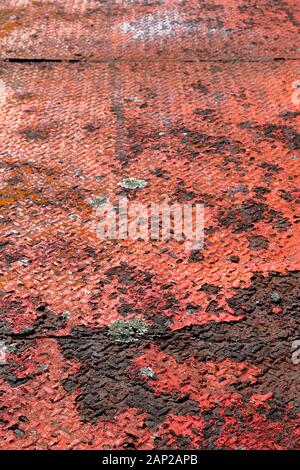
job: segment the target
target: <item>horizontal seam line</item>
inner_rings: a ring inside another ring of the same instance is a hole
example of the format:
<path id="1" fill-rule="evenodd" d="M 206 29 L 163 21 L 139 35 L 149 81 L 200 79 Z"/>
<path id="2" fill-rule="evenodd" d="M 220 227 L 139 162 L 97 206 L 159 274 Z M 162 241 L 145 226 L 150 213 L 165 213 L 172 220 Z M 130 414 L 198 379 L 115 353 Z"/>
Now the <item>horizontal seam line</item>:
<path id="1" fill-rule="evenodd" d="M 62 58 L 21 58 L 14 57 L 10 58 L 0 58 L 0 63 L 27 63 L 31 64 L 40 63 L 66 63 L 99 64 L 124 63 L 146 63 L 144 64 L 151 63 L 163 64 L 170 63 L 208 63 L 212 62 L 225 63 L 264 63 L 300 61 L 300 57 L 298 58 L 271 57 L 261 58 L 210 58 L 200 59 L 202 58 L 191 59 L 187 58 L 163 59 L 123 59 L 114 58 L 110 59 L 91 59 L 79 58 L 81 59 L 73 58 L 68 59 Z"/>

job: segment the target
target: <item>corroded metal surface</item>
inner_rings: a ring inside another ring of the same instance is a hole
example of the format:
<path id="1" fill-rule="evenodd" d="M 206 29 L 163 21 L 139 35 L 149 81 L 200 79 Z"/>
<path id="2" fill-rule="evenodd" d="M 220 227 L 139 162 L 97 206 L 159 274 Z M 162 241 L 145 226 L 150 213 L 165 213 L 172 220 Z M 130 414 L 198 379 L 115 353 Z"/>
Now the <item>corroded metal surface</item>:
<path id="1" fill-rule="evenodd" d="M 1 56 L 72 58 L 78 53 L 89 57 L 125 59 L 100 63 L 0 63 L 0 78 L 6 94 L 0 109 L 1 233 L 0 338 L 6 345 L 6 359 L 0 367 L 0 449 L 219 449 L 299 449 L 299 364 L 292 360 L 292 344 L 299 339 L 299 230 L 297 224 L 300 137 L 299 130 L 300 110 L 295 85 L 300 73 L 298 60 L 224 63 L 211 57 L 296 57 L 297 2 L 278 2 L 271 8 L 268 1 L 254 9 L 254 2 L 41 2 L 11 1 L 4 20 L 20 21 L 17 28 L 6 24 Z M 185 245 L 174 240 L 101 240 L 96 233 L 101 203 L 108 200 L 115 204 L 121 195 L 134 202 L 202 203 L 205 207 L 205 241 L 203 249 L 187 250 Z M 24 16 L 28 32 L 36 28 L 43 39 L 24 41 L 25 49 L 20 49 Z M 286 20 L 291 25 L 283 40 L 274 34 Z M 208 35 L 199 18 L 219 30 Z M 175 5 L 180 15 L 169 20 L 166 13 Z M 188 56 L 210 59 L 202 62 L 182 62 Z M 87 32 L 89 20 L 103 36 Z M 127 178 L 136 178 L 136 188 L 126 189 Z M 194 47 L 201 34 L 205 39 L 201 51 Z M 217 13 L 223 5 L 225 11 L 222 28 Z M 254 34 L 256 44 L 248 41 Z M 60 29 L 60 21 L 69 23 Z"/>
<path id="2" fill-rule="evenodd" d="M 46 0 L 8 0 L 1 2 L 0 39 L 0 49 L 2 57 L 47 58 L 62 58 L 66 59 L 83 57 L 104 60 L 111 58 L 132 59 L 181 59 L 252 58 L 285 57 L 300 58 L 298 35 L 300 20 L 300 9 L 298 0 L 269 0 L 259 3 L 255 0 L 214 0 L 206 1 L 192 0 L 138 1 L 58 0 L 50 2 Z"/>

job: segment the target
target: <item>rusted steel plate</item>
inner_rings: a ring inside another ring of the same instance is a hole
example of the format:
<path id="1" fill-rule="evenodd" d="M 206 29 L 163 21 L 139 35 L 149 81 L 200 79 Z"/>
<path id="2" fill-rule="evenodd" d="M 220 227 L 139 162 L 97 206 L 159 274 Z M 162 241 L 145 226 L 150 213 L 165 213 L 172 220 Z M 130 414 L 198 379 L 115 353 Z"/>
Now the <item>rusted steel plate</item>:
<path id="1" fill-rule="evenodd" d="M 299 103 L 294 84 L 298 77 L 298 65 L 294 61 L 257 64 L 186 63 L 146 64 L 4 64 L 0 78 L 6 91 L 0 114 L 1 204 L 1 338 L 6 346 L 6 362 L 0 366 L 1 397 L 6 405 L 1 410 L 1 448 L 96 448 L 200 448 L 299 448 L 298 364 L 292 361 L 291 349 L 299 331 L 299 252 L 297 244 L 297 182 L 299 167 Z M 190 249 L 175 240 L 101 240 L 96 232 L 101 206 L 109 200 L 115 208 L 121 195 L 131 203 L 200 203 L 205 205 L 205 241 L 203 249 Z"/>
<path id="2" fill-rule="evenodd" d="M 0 51 L 1 57 L 37 58 L 62 58 L 66 59 L 96 56 L 100 58 L 106 57 L 109 44 L 109 37 L 107 8 L 97 1 L 54 0 L 50 2 L 46 0 L 37 1 L 33 0 L 9 0 L 1 3 L 0 10 Z"/>
<path id="3" fill-rule="evenodd" d="M 264 277 L 272 271 L 285 272 L 300 266 L 295 219 L 297 211 L 297 176 L 299 172 L 299 110 L 292 100 L 294 92 L 291 85 L 297 76 L 296 64 L 200 64 L 154 65 L 150 70 L 142 65 L 121 66 L 111 69 L 104 65 L 6 65 L 0 75 L 7 87 L 6 105 L 2 106 L 1 129 L 2 190 L 1 195 L 4 304 L 8 305 L 5 319 L 14 332 L 22 331 L 37 321 L 54 322 L 53 330 L 80 325 L 101 327 L 121 318 L 138 316 L 151 323 L 163 316 L 173 329 L 195 324 L 235 319 L 236 314 L 226 300 L 234 295 L 234 288 L 248 286 L 254 273 L 260 271 Z M 127 196 L 130 203 L 202 203 L 205 207 L 205 248 L 191 253 L 185 245 L 172 240 L 167 244 L 161 240 L 101 240 L 96 232 L 99 217 L 97 212 L 103 201 L 109 201 L 116 207 L 120 196 Z M 144 187 L 132 190 L 121 187 L 128 177 L 144 182 Z M 201 285 L 217 285 L 214 295 Z M 165 284 L 170 284 L 166 292 L 162 291 Z"/>
<path id="4" fill-rule="evenodd" d="M 233 347 L 239 345 L 228 338 L 227 348 L 217 340 L 216 331 L 202 332 L 202 344 L 197 336 L 193 336 L 193 349 L 181 350 L 183 345 L 188 346 L 190 335 L 167 340 L 160 344 L 149 340 L 142 343 L 109 343 L 107 337 L 100 331 L 98 339 L 78 338 L 61 339 L 41 338 L 34 341 L 14 340 L 9 344 L 10 351 L 7 355 L 7 364 L 1 367 L 0 393 L 2 401 L 0 431 L 1 440 L 0 449 L 126 449 L 294 449 L 299 447 L 299 415 L 294 404 L 299 390 L 295 381 L 296 376 L 287 361 L 284 370 L 280 368 L 278 360 L 282 344 L 269 343 L 264 345 L 265 361 L 258 364 L 254 350 L 263 344 L 257 338 L 270 339 L 251 331 L 252 343 L 245 342 L 235 358 Z M 213 341 L 209 352 L 205 346 L 211 333 Z M 192 358 L 190 353 L 195 354 L 198 347 L 198 356 Z M 221 358 L 221 347 L 226 358 Z M 272 367 L 269 361 L 277 362 Z"/>
<path id="5" fill-rule="evenodd" d="M 300 57 L 299 41 L 300 11 L 299 3 L 295 0 L 275 2 L 271 1 L 260 3 L 254 0 L 228 0 L 196 1 L 176 1 L 154 2 L 146 5 L 142 2 L 117 2 L 112 9 L 113 20 L 112 46 L 114 57 L 123 58 L 158 59 L 179 58 L 188 60 L 215 58 L 223 59 L 236 58 Z"/>
<path id="6" fill-rule="evenodd" d="M 189 60 L 202 59 L 235 59 L 300 58 L 299 41 L 300 8 L 298 0 L 276 1 L 268 0 L 262 3 L 252 0 L 215 0 L 206 2 L 169 0 L 159 2 L 155 1 L 114 1 L 100 2 L 96 0 L 57 0 L 53 3 L 46 0 L 10 0 L 1 3 L 0 38 L 0 52 L 2 58 L 56 58 L 67 59 L 86 58 L 104 60 L 115 58 L 128 60 L 179 59 Z"/>
<path id="7" fill-rule="evenodd" d="M 101 190 L 101 178 L 108 172 L 114 173 L 111 163 L 115 152 L 115 131 L 109 72 L 106 65 L 91 67 L 76 65 L 69 66 L 57 65 L 14 65 L 2 67 L 1 80 L 6 86 L 6 103 L 1 106 L 1 170 L 3 178 L 1 184 L 2 235 L 5 249 L 12 250 L 8 258 L 3 258 L 6 273 L 3 282 L 11 293 L 11 300 L 21 315 L 14 315 L 5 298 L 8 322 L 17 330 L 28 327 L 35 320 L 38 306 L 43 300 L 42 290 L 47 291 L 48 300 L 52 298 L 54 310 L 61 310 L 60 301 L 64 299 L 64 310 L 68 311 L 67 304 L 74 301 L 66 296 L 67 285 L 78 293 L 78 314 L 85 316 L 81 306 L 87 302 L 83 299 L 88 294 L 78 290 L 78 277 L 74 275 L 73 270 L 79 274 L 94 252 L 88 248 L 88 237 L 96 238 L 94 226 L 88 229 L 95 211 L 91 201 Z M 65 268 L 70 261 L 73 266 L 71 270 Z M 74 234 L 78 248 L 71 241 Z M 80 231 L 86 239 L 82 244 Z M 78 249 L 81 244 L 83 251 L 80 256 Z M 82 219 L 78 226 L 79 215 Z"/>

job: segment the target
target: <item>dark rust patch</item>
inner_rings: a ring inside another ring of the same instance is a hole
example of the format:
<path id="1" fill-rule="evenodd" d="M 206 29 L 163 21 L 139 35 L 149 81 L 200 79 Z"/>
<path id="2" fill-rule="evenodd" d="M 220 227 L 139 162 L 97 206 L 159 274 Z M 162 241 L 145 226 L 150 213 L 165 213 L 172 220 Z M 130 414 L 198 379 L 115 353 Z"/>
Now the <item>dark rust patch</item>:
<path id="1" fill-rule="evenodd" d="M 35 129 L 27 129 L 20 131 L 20 133 L 27 141 L 42 140 L 47 140 L 49 136 L 49 131 L 43 128 L 39 128 Z"/>
<path id="2" fill-rule="evenodd" d="M 105 328 L 100 330 L 95 329 L 77 328 L 71 338 L 59 340 L 62 351 L 66 358 L 79 361 L 81 365 L 80 372 L 63 383 L 66 391 L 78 389 L 79 393 L 77 400 L 78 410 L 83 420 L 94 423 L 98 420 L 114 420 L 115 415 L 131 407 L 135 407 L 148 414 L 147 425 L 152 426 L 163 420 L 169 412 L 181 415 L 195 414 L 199 411 L 196 403 L 187 397 L 183 400 L 179 395 L 171 395 L 165 394 L 158 397 L 154 393 L 150 386 L 139 376 L 133 374 L 130 370 L 132 360 L 150 346 L 150 338 L 142 341 L 125 344 L 111 341 Z M 94 338 L 89 338 L 90 334 Z"/>
<path id="3" fill-rule="evenodd" d="M 258 202 L 253 199 L 248 199 L 242 204 L 236 204 L 224 210 L 219 210 L 219 222 L 221 226 L 228 227 L 232 227 L 234 231 L 238 233 L 252 231 L 255 226 L 255 224 L 263 220 L 268 223 L 271 223 L 273 227 L 280 231 L 286 230 L 291 224 L 280 212 L 273 209 L 266 204 Z"/>
<path id="4" fill-rule="evenodd" d="M 249 248 L 252 250 L 264 250 L 268 248 L 269 244 L 268 239 L 262 236 L 248 236 L 247 239 L 249 244 Z"/>
<path id="5" fill-rule="evenodd" d="M 292 150 L 296 150 L 300 149 L 300 134 L 295 131 L 292 127 L 288 126 L 279 125 L 271 124 L 267 124 L 262 126 L 257 126 L 256 129 L 261 132 L 263 137 L 270 139 L 274 141 L 278 141 L 282 143 L 290 149 Z"/>
<path id="6" fill-rule="evenodd" d="M 203 120 L 211 123 L 215 122 L 218 118 L 217 113 L 215 110 L 208 108 L 202 109 L 198 108 L 193 111 L 193 113 L 197 116 L 198 116 Z"/>
<path id="7" fill-rule="evenodd" d="M 174 130 L 173 134 L 181 136 L 182 143 L 192 146 L 198 149 L 202 152 L 210 154 L 211 153 L 224 154 L 228 153 L 233 154 L 240 154 L 245 152 L 241 142 L 234 140 L 230 139 L 225 136 L 213 136 L 185 128 L 180 130 Z"/>
<path id="8" fill-rule="evenodd" d="M 77 389 L 79 393 L 77 400 L 79 412 L 83 420 L 95 422 L 99 419 L 112 420 L 115 414 L 133 406 L 149 414 L 149 425 L 154 425 L 164 419 L 168 413 L 179 414 L 192 414 L 198 412 L 197 404 L 187 396 L 183 399 L 178 396 L 162 395 L 156 396 L 146 382 L 133 375 L 130 371 L 133 359 L 147 350 L 154 341 L 159 349 L 174 357 L 178 363 L 187 363 L 191 357 L 201 362 L 212 361 L 218 362 L 227 359 L 239 362 L 245 361 L 252 365 L 257 365 L 262 369 L 256 384 L 239 383 L 231 387 L 247 397 L 254 393 L 266 393 L 273 392 L 275 399 L 283 409 L 287 404 L 298 407 L 299 386 L 298 367 L 291 362 L 291 344 L 299 335 L 300 320 L 298 315 L 300 295 L 299 288 L 299 271 L 284 275 L 277 273 L 272 273 L 265 277 L 259 273 L 253 276 L 251 286 L 243 289 L 235 289 L 236 294 L 226 301 L 237 315 L 244 315 L 244 320 L 230 323 L 213 323 L 206 325 L 187 327 L 173 332 L 166 324 L 161 323 L 152 325 L 144 336 L 128 344 L 111 341 L 107 328 L 98 329 L 80 328 L 74 329 L 71 337 L 58 339 L 65 358 L 78 361 L 81 365 L 79 372 L 63 383 L 67 391 Z"/>
<path id="9" fill-rule="evenodd" d="M 193 89 L 197 91 L 201 94 L 207 95 L 209 92 L 208 88 L 203 83 L 201 80 L 198 80 L 198 81 L 194 83 L 191 85 Z"/>
<path id="10" fill-rule="evenodd" d="M 65 326 L 67 321 L 64 315 L 56 315 L 50 310 L 46 304 L 41 303 L 39 299 L 33 299 L 30 307 L 26 306 L 20 298 L 12 299 L 7 299 L 3 292 L 0 292 L 0 339 L 3 337 L 14 336 L 12 331 L 13 327 L 5 320 L 13 315 L 15 317 L 30 313 L 34 318 L 32 325 L 28 325 L 27 327 L 20 330 L 15 336 L 22 337 L 36 337 L 45 334 L 50 334 Z"/>
<path id="11" fill-rule="evenodd" d="M 299 406 L 298 402 L 300 389 L 298 366 L 292 363 L 291 350 L 292 342 L 300 337 L 300 321 L 299 317 L 300 297 L 300 270 L 284 275 L 277 273 L 272 273 L 265 277 L 259 273 L 253 276 L 251 285 L 244 289 L 236 289 L 236 295 L 226 301 L 237 315 L 245 315 L 244 320 L 232 323 L 214 323 L 203 326 L 195 326 L 174 332 L 168 339 L 160 343 L 160 347 L 166 352 L 174 356 L 177 362 L 184 363 L 188 361 L 190 357 L 195 357 L 200 361 L 221 361 L 227 358 L 238 362 L 246 361 L 250 364 L 259 365 L 262 370 L 256 385 L 241 385 L 244 394 L 263 393 L 274 392 L 274 397 L 284 405 L 289 404 L 295 407 Z"/>
<path id="12" fill-rule="evenodd" d="M 18 387 L 26 383 L 31 380 L 35 377 L 37 373 L 30 373 L 24 374 L 24 366 L 22 360 L 22 356 L 24 352 L 32 345 L 32 341 L 21 340 L 19 339 L 16 340 L 10 337 L 4 337 L 0 336 L 0 340 L 3 339 L 8 352 L 13 352 L 14 359 L 8 358 L 5 364 L 0 364 L 0 378 L 7 382 L 12 388 Z"/>

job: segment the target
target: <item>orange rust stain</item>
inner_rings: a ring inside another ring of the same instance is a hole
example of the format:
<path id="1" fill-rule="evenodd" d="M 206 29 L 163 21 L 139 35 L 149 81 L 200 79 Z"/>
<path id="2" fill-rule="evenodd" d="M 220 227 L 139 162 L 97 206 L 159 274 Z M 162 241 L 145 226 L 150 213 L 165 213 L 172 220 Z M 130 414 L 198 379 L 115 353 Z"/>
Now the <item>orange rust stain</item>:
<path id="1" fill-rule="evenodd" d="M 43 198 L 40 195 L 29 189 L 24 189 L 8 187 L 3 189 L 0 195 L 0 205 L 2 206 L 6 206 L 14 204 L 14 203 L 24 201 L 30 198 L 31 199 L 35 202 L 40 203 L 44 202 L 47 200 Z"/>

